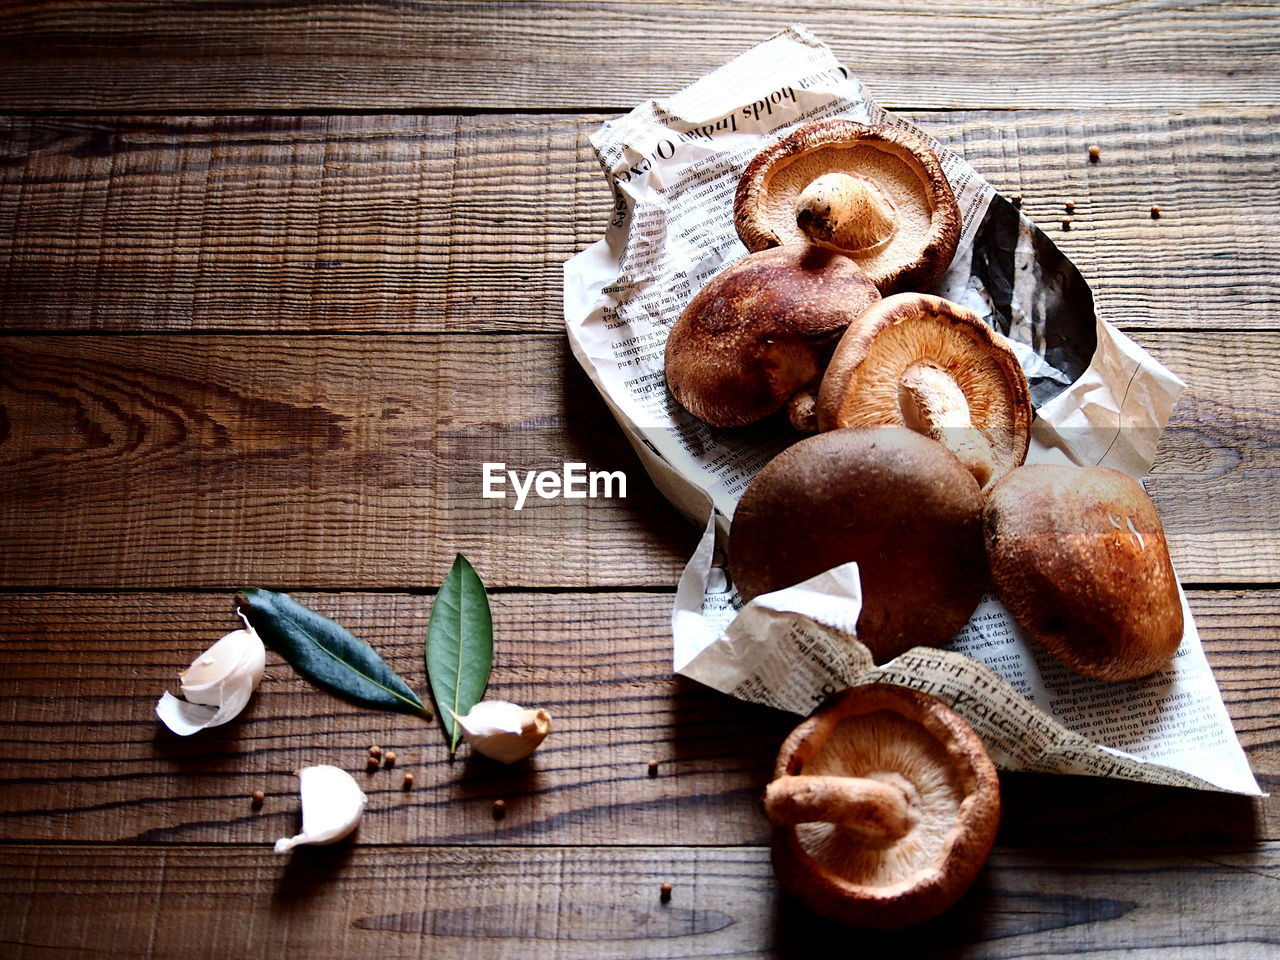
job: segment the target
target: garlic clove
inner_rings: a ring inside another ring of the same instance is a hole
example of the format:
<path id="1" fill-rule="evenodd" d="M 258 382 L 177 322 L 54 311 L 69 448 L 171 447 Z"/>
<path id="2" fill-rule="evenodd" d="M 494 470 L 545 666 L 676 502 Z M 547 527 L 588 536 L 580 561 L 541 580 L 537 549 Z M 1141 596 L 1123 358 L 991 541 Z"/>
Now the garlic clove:
<path id="1" fill-rule="evenodd" d="M 229 682 L 235 682 L 244 677 L 251 677 L 255 685 L 265 671 L 265 647 L 255 631 L 248 627 L 225 635 L 198 658 L 180 675 L 181 689 L 184 697 L 191 702 L 215 705 L 219 703 L 218 688 Z"/>
<path id="2" fill-rule="evenodd" d="M 265 646 L 246 620 L 246 628 L 225 635 L 193 662 L 180 676 L 180 688 L 186 700 L 180 700 L 166 692 L 155 707 L 157 715 L 171 731 L 182 736 L 189 736 L 211 726 L 221 725 L 231 720 L 242 711 L 263 676 L 266 658 Z"/>
<path id="3" fill-rule="evenodd" d="M 528 757 L 545 738 L 551 729 L 551 717 L 545 709 L 528 709 L 507 701 L 484 701 L 473 706 L 466 716 L 454 716 L 472 749 L 488 757 L 506 763 L 513 763 Z"/>
<path id="4" fill-rule="evenodd" d="M 181 736 L 190 736 L 210 726 L 210 722 L 218 711 L 217 707 L 191 703 L 187 701 L 179 699 L 166 691 L 156 705 L 156 714 L 172 732 Z"/>
<path id="5" fill-rule="evenodd" d="M 329 765 L 319 765 L 302 768 L 299 772 L 302 809 L 302 833 L 277 840 L 274 847 L 275 853 L 287 853 L 300 844 L 321 845 L 334 843 L 349 835 L 360 823 L 367 798 L 353 777 L 342 769 Z"/>

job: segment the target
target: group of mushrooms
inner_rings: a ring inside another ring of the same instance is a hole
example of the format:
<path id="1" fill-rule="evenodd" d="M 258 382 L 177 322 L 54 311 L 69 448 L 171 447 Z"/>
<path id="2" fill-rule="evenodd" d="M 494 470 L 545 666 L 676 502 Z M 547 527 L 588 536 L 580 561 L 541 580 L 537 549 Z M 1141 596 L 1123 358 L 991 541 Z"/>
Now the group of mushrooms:
<path id="1" fill-rule="evenodd" d="M 952 262 L 961 231 L 958 205 L 936 156 L 922 139 L 902 129 L 826 119 L 802 126 L 754 158 L 738 183 L 734 224 L 749 253 L 714 277 L 687 305 L 667 337 L 665 372 L 671 393 L 690 413 L 718 428 L 740 428 L 776 415 L 806 434 L 767 464 L 745 491 L 731 521 L 729 567 L 744 600 L 794 584 L 835 566 L 856 560 L 864 594 L 857 635 L 879 664 L 916 645 L 942 646 L 961 629 L 991 587 L 1024 631 L 1074 671 L 1114 682 L 1144 677 L 1168 662 L 1181 642 L 1184 615 L 1159 516 L 1140 484 L 1106 467 L 1025 465 L 1034 417 L 1026 378 L 1014 351 L 971 309 L 929 294 Z M 996 771 L 975 732 L 942 702 L 917 691 L 881 684 L 852 688 L 832 698 L 786 739 L 764 802 L 774 829 L 774 864 L 781 883 L 814 911 L 844 924 L 888 928 L 920 922 L 950 907 L 977 877 L 995 839 L 1000 803 Z"/>

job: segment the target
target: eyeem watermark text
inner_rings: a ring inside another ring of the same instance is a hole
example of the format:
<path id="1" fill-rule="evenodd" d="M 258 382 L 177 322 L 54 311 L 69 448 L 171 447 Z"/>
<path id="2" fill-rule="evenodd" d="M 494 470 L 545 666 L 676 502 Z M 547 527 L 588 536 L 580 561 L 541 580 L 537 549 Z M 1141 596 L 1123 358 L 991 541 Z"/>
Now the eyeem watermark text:
<path id="1" fill-rule="evenodd" d="M 561 470 L 526 471 L 522 480 L 518 471 L 507 470 L 505 462 L 484 462 L 482 496 L 491 499 L 502 499 L 507 497 L 506 485 L 510 485 L 515 497 L 514 509 L 520 511 L 531 493 L 543 499 L 626 498 L 626 475 L 621 471 L 588 471 L 585 462 L 564 463 Z"/>

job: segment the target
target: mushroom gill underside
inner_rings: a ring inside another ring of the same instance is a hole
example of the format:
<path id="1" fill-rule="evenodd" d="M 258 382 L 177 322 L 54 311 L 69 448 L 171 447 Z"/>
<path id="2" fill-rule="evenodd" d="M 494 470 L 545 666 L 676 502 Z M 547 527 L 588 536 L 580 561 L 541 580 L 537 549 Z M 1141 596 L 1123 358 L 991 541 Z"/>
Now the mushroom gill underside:
<path id="1" fill-rule="evenodd" d="M 822 389 L 818 419 L 823 429 L 851 426 L 905 426 L 937 441 L 954 453 L 984 488 L 1021 460 L 1013 411 L 1016 402 L 1010 393 L 1005 372 L 985 349 L 975 349 L 969 335 L 932 322 L 903 321 L 879 333 L 866 348 L 865 358 L 851 370 L 836 371 Z"/>
<path id="2" fill-rule="evenodd" d="M 794 827 L 798 841 L 808 856 L 849 884 L 876 889 L 906 884 L 923 872 L 935 868 L 947 855 L 948 839 L 957 820 L 963 796 L 950 771 L 951 762 L 944 747 L 914 721 L 883 711 L 841 720 L 823 747 L 804 765 L 803 774 L 809 777 L 839 776 L 881 783 L 892 789 L 893 785 L 908 784 L 909 790 L 898 789 L 899 795 L 906 795 L 910 828 L 898 836 L 867 842 L 863 826 L 821 821 L 798 823 Z"/>

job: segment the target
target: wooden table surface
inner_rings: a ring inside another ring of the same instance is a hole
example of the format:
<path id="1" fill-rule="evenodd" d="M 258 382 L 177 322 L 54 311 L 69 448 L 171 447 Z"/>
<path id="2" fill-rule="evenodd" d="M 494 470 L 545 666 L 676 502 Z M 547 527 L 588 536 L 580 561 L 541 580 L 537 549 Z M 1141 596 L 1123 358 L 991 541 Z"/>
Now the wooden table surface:
<path id="1" fill-rule="evenodd" d="M 587 139 L 602 121 L 681 86 L 794 21 L 825 39 L 879 100 L 928 128 L 1043 224 L 1093 285 L 1100 311 L 1187 381 L 1149 481 L 1227 706 L 1263 790 L 1280 787 L 1280 495 L 1280 16 L 1266 3 L 880 0 L 848 7 L 786 3 L 156 3 L 86 0 L 0 8 L 0 949 L 4 957 L 810 957 L 825 940 L 914 956 L 1265 957 L 1280 949 L 1280 806 L 1274 801 L 1074 778 L 1005 775 L 1006 813 L 993 859 L 961 905 L 932 924 L 892 936 L 850 935 L 816 921 L 777 890 L 758 801 L 790 717 L 747 706 L 671 675 L 669 617 L 676 580 L 697 536 L 654 489 L 568 349 L 561 310 L 561 263 L 603 234 L 611 200 Z M 157 724 L 152 705 L 196 653 L 234 626 L 232 595 L 244 585 L 286 590 L 368 639 L 424 695 L 421 644 L 434 593 L 457 550 L 468 554 L 491 590 L 498 646 L 490 695 L 549 707 L 557 730 L 528 767 L 447 758 L 437 725 L 353 706 L 311 687 L 273 654 L 256 697 L 239 721 L 181 740 Z M 373 742 L 396 750 L 416 784 L 403 792 L 400 773 L 358 774 L 371 801 L 356 842 L 276 857 L 269 845 L 298 826 L 295 768 L 325 761 L 360 771 Z M 575 460 L 629 475 L 627 500 L 531 502 L 522 512 L 479 495 L 482 462 L 544 470 Z M 1070 232 L 1056 226 L 1066 199 L 1076 203 Z"/>

